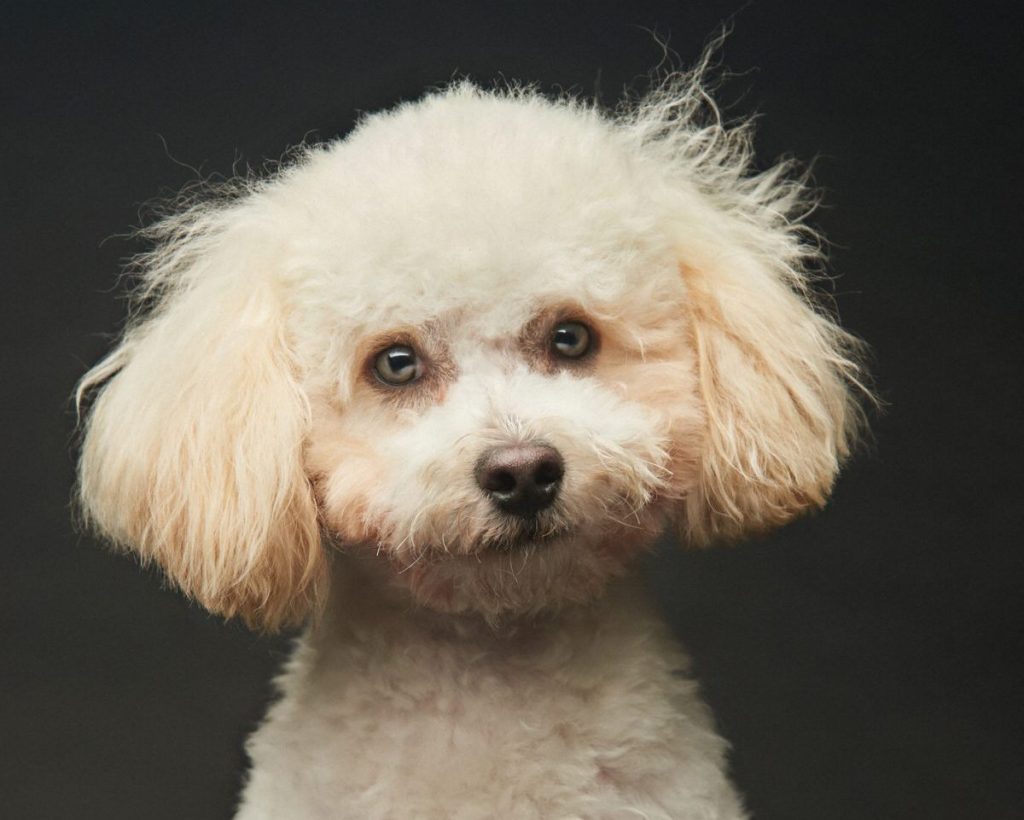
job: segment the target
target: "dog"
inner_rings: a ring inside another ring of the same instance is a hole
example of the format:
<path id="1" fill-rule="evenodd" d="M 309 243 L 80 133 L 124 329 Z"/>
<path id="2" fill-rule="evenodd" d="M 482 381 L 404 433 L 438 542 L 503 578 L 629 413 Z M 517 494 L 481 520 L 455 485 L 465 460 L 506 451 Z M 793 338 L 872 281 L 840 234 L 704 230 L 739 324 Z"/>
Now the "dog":
<path id="1" fill-rule="evenodd" d="M 159 565 L 184 593 L 210 611 L 264 630 L 307 624 L 278 683 L 281 696 L 247 746 L 252 765 L 237 815 L 240 820 L 355 818 L 744 818 L 747 812 L 727 773 L 726 750 L 679 649 L 635 578 L 634 561 L 668 525 L 693 547 L 767 530 L 823 503 L 861 428 L 862 356 L 811 287 L 820 247 L 805 223 L 809 185 L 788 163 L 755 172 L 748 124 L 724 125 L 698 73 L 674 75 L 615 111 L 517 86 L 485 91 L 464 80 L 362 121 L 346 139 L 308 147 L 268 176 L 247 178 L 169 213 L 146 231 L 153 248 L 136 260 L 135 311 L 121 342 L 80 383 L 79 399 L 88 402 L 77 490 L 86 521 L 113 543 Z"/>

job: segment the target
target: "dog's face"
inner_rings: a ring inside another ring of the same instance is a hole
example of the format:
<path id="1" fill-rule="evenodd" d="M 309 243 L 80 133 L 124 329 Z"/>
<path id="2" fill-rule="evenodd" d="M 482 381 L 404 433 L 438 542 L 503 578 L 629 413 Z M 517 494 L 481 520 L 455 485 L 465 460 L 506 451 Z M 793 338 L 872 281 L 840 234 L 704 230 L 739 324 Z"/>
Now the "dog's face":
<path id="1" fill-rule="evenodd" d="M 779 523 L 805 506 L 822 503 L 847 444 L 853 417 L 845 382 L 854 371 L 843 333 L 806 301 L 799 264 L 804 251 L 784 213 L 790 191 L 776 177 L 744 179 L 745 155 L 673 120 L 663 99 L 626 122 L 532 96 L 502 97 L 463 87 L 365 123 L 346 141 L 310 152 L 301 162 L 232 203 L 199 207 L 163 225 L 163 244 L 147 260 L 149 285 L 163 294 L 160 304 L 86 380 L 105 385 L 90 416 L 81 469 L 83 501 L 93 520 L 117 541 L 159 561 L 184 588 L 213 610 L 272 626 L 300 616 L 320 593 L 326 543 L 379 563 L 393 581 L 426 607 L 498 617 L 588 600 L 672 519 L 696 543 Z"/>
<path id="2" fill-rule="evenodd" d="M 589 216 L 572 215 L 580 232 L 570 240 L 514 224 L 476 225 L 459 218 L 454 236 L 418 258 L 416 274 L 380 277 L 385 291 L 375 295 L 363 321 L 341 333 L 332 358 L 325 348 L 315 381 L 313 419 L 306 456 L 326 526 L 348 549 L 373 551 L 387 558 L 399 581 L 430 606 L 488 611 L 533 608 L 587 598 L 663 525 L 664 512 L 693 486 L 702 422 L 691 340 L 688 335 L 682 278 L 674 258 L 657 246 L 586 259 Z M 341 274 L 326 301 L 345 313 L 347 275 Z M 372 266 L 376 271 L 392 271 L 388 252 Z M 518 246 L 517 261 L 505 260 L 501 248 Z M 315 339 L 328 339 L 332 334 L 318 322 Z"/>
<path id="3" fill-rule="evenodd" d="M 665 515 L 694 485 L 703 422 L 682 272 L 656 208 L 612 144 L 581 151 L 579 117 L 567 111 L 546 111 L 553 144 L 536 143 L 536 112 L 492 101 L 462 100 L 484 106 L 460 126 L 450 123 L 450 107 L 404 113 L 416 138 L 392 159 L 384 182 L 376 176 L 354 182 L 345 195 L 370 207 L 328 207 L 314 229 L 327 246 L 317 279 L 302 283 L 315 310 L 296 312 L 292 336 L 307 363 L 306 389 L 314 405 L 305 457 L 326 527 L 346 549 L 380 555 L 417 600 L 434 607 L 490 613 L 528 610 L 590 598 L 664 523 Z M 387 161 L 377 154 L 400 124 L 387 121 L 373 124 L 337 153 L 344 164 L 346 148 L 370 168 Z M 360 236 L 358 258 L 344 252 Z"/>
<path id="4" fill-rule="evenodd" d="M 317 391 L 306 455 L 325 526 L 346 549 L 380 555 L 421 603 L 446 609 L 472 609 L 498 614 L 587 599 L 663 526 L 664 513 L 693 486 L 701 425 L 691 349 L 683 343 L 685 323 L 666 313 L 676 301 L 639 315 L 605 313 L 567 300 L 534 300 L 529 315 L 498 300 L 458 302 L 442 315 L 366 333 L 352 346 L 340 389 Z M 647 351 L 640 347 L 646 337 L 655 341 Z"/>

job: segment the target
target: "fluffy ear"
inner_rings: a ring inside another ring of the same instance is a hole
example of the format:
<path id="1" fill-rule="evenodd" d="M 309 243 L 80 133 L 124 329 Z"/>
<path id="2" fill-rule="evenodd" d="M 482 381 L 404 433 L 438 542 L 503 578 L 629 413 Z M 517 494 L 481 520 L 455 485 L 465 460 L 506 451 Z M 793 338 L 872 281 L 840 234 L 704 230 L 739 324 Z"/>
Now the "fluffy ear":
<path id="1" fill-rule="evenodd" d="M 692 331 L 699 371 L 699 387 L 706 418 L 706 435 L 697 487 L 685 500 L 685 533 L 692 542 L 703 543 L 719 537 L 730 538 L 779 525 L 806 508 L 824 505 L 843 457 L 848 454 L 862 415 L 851 393 L 859 372 L 850 352 L 856 342 L 813 305 L 802 278 L 794 270 L 741 254 L 727 254 L 712 268 L 684 270 L 692 307 Z"/>
<path id="2" fill-rule="evenodd" d="M 705 441 L 695 488 L 686 497 L 681 524 L 685 540 L 702 543 L 776 526 L 806 508 L 824 504 L 841 462 L 849 452 L 863 419 L 856 394 L 869 398 L 857 360 L 859 342 L 841 329 L 817 302 L 806 275 L 819 255 L 802 220 L 810 208 L 803 178 L 793 176 L 787 162 L 760 173 L 753 172 L 750 125 L 725 126 L 702 81 L 715 51 L 714 42 L 692 73 L 671 76 L 626 113 L 622 121 L 659 178 L 650 184 L 670 212 L 690 306 L 691 336 L 699 367 L 699 388 L 706 417 Z"/>
<path id="3" fill-rule="evenodd" d="M 79 470 L 80 503 L 88 521 L 117 545 L 136 550 L 145 561 L 155 560 L 178 586 L 211 611 L 269 629 L 300 620 L 315 603 L 325 572 L 316 505 L 301 462 L 309 412 L 286 343 L 284 307 L 278 285 L 268 270 L 274 263 L 265 228 L 244 203 L 208 209 L 196 209 L 157 225 L 158 249 L 141 259 L 144 297 L 157 305 L 130 327 L 119 347 L 84 377 L 78 395 L 99 388 L 86 424 Z"/>

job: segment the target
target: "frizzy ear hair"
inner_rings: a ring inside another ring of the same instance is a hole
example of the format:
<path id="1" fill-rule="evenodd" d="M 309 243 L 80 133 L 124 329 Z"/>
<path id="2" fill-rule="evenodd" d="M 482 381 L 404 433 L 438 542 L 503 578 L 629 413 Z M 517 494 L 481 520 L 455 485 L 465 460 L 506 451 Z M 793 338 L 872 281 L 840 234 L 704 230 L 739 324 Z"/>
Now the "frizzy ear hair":
<path id="1" fill-rule="evenodd" d="M 707 73 L 719 40 L 711 44 L 694 71 L 669 75 L 649 94 L 619 112 L 619 124 L 658 174 L 660 203 L 671 211 L 681 275 L 687 288 L 691 343 L 696 353 L 706 430 L 696 486 L 684 499 L 679 520 L 682 538 L 698 545 L 780 525 L 804 509 L 824 505 L 839 468 L 865 429 L 864 405 L 875 402 L 864 367 L 864 344 L 841 328 L 812 283 L 822 261 L 820 238 L 804 222 L 817 202 L 806 177 L 788 160 L 760 172 L 754 170 L 750 122 L 726 125 L 707 90 Z"/>
<path id="2" fill-rule="evenodd" d="M 129 326 L 115 349 L 83 377 L 76 393 L 79 405 L 90 395 L 93 403 L 85 419 L 78 479 L 78 499 L 85 522 L 120 548 L 134 550 L 146 562 L 155 561 L 182 590 L 212 612 L 239 617 L 252 626 L 271 630 L 301 620 L 319 601 L 326 571 L 315 501 L 301 462 L 310 414 L 286 337 L 286 305 L 273 269 L 280 253 L 272 244 L 271 216 L 254 186 L 227 200 L 196 204 L 163 219 L 145 231 L 156 247 L 135 261 L 140 281 Z"/>

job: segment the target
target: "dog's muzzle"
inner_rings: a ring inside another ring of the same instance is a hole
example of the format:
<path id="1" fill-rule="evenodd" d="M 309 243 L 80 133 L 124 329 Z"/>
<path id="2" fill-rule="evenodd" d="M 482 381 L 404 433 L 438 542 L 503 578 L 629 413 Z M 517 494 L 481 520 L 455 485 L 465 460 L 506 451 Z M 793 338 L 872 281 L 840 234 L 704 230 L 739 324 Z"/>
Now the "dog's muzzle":
<path id="1" fill-rule="evenodd" d="M 564 462 L 560 453 L 555 448 L 545 444 L 518 444 L 491 448 L 479 458 L 475 470 L 476 483 L 499 511 L 524 518 L 533 516 L 553 504 L 557 497 L 564 472 Z"/>

